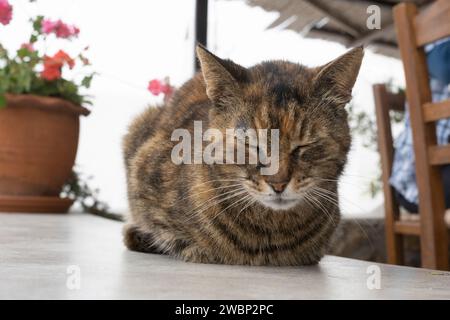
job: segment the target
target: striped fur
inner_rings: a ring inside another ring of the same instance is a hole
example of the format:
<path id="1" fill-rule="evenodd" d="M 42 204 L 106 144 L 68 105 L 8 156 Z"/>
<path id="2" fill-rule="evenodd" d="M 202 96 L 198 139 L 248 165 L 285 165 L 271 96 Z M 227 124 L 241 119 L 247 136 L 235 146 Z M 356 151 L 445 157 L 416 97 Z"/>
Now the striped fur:
<path id="1" fill-rule="evenodd" d="M 351 98 L 351 91 L 357 76 L 363 55 L 363 48 L 356 48 L 339 58 L 322 67 L 310 68 L 284 61 L 268 61 L 247 69 L 227 60 L 220 59 L 200 46 L 197 50 L 203 70 L 182 86 L 166 106 L 149 108 L 132 123 L 124 141 L 124 154 L 127 173 L 128 195 L 131 212 L 124 230 L 124 242 L 129 249 L 144 252 L 168 254 L 191 262 L 260 265 L 300 265 L 317 263 L 324 254 L 330 238 L 340 219 L 337 192 L 337 181 L 344 167 L 351 141 L 344 106 Z M 203 129 L 216 128 L 223 130 L 244 125 L 249 128 L 275 128 L 280 130 L 280 169 L 274 176 L 261 176 L 256 165 L 217 165 L 193 164 L 175 165 L 171 160 L 171 150 L 176 143 L 169 139 L 175 128 L 193 129 L 193 120 L 203 120 Z M 270 192 L 269 182 L 289 180 L 289 189 L 298 199 L 294 207 L 284 210 L 274 209 L 257 200 L 257 195 Z"/>

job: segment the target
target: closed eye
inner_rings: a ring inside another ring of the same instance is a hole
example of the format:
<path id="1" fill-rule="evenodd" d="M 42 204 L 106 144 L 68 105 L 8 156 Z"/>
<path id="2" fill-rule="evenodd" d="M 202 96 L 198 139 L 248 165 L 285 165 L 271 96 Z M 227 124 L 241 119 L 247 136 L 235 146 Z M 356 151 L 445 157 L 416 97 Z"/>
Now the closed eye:
<path id="1" fill-rule="evenodd" d="M 315 142 L 306 143 L 296 146 L 291 152 L 292 155 L 296 155 L 297 154 L 301 151 L 314 144 L 316 142 L 314 141 Z"/>
<path id="2" fill-rule="evenodd" d="M 247 144 L 248 149 L 249 148 L 252 148 L 256 154 L 258 163 L 257 161 L 256 169 L 258 170 L 262 168 L 267 167 L 267 166 L 268 165 L 261 163 L 260 158 L 260 149 L 259 145 L 253 145 Z"/>

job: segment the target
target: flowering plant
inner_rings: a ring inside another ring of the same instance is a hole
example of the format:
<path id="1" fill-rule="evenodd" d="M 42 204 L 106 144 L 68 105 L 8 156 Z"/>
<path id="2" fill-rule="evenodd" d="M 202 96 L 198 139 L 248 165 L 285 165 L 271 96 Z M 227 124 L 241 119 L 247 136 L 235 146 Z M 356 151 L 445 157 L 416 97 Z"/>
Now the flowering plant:
<path id="1" fill-rule="evenodd" d="M 0 108 L 6 104 L 5 93 L 22 94 L 31 94 L 58 97 L 79 105 L 90 104 L 88 97 L 80 92 L 80 88 L 89 88 L 95 73 L 91 71 L 73 79 L 67 79 L 63 73 L 77 66 L 83 68 L 90 66 L 89 60 L 85 57 L 86 47 L 73 57 L 61 49 L 51 54 L 37 48 L 46 47 L 41 45 L 51 37 L 68 41 L 77 38 L 80 32 L 76 26 L 67 24 L 60 20 L 53 20 L 40 16 L 29 19 L 32 26 L 32 32 L 27 42 L 21 45 L 12 55 L 0 44 Z M 13 14 L 13 7 L 5 0 L 0 0 L 0 25 L 9 25 Z"/>
<path id="2" fill-rule="evenodd" d="M 4 25 L 10 24 L 9 23 L 12 18 L 12 7 L 8 2 L 7 0 L 0 0 L 0 23 Z"/>
<path id="3" fill-rule="evenodd" d="M 170 83 L 170 81 L 169 77 L 165 77 L 163 80 L 155 79 L 149 81 L 147 89 L 155 96 L 160 96 L 158 95 L 162 94 L 164 98 L 164 102 L 168 102 L 168 101 L 171 97 L 175 89 Z"/>

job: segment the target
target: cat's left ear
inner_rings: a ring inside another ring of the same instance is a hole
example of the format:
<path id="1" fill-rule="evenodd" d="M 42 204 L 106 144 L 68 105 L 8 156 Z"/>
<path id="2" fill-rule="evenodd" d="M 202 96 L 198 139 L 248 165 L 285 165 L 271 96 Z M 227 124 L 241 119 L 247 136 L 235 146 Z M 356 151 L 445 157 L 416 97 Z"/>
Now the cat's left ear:
<path id="1" fill-rule="evenodd" d="M 364 54 L 364 50 L 363 47 L 356 47 L 334 60 L 319 68 L 315 80 L 316 87 L 322 94 L 329 93 L 335 96 L 342 103 L 350 102 L 352 90 L 357 78 Z"/>
<path id="2" fill-rule="evenodd" d="M 247 70 L 243 67 L 229 60 L 222 59 L 214 55 L 201 45 L 196 46 L 197 55 L 201 65 L 201 70 L 205 81 L 207 94 L 211 101 L 213 101 L 218 107 L 225 107 L 236 103 L 240 93 L 239 84 L 240 81 L 245 81 L 247 76 Z"/>

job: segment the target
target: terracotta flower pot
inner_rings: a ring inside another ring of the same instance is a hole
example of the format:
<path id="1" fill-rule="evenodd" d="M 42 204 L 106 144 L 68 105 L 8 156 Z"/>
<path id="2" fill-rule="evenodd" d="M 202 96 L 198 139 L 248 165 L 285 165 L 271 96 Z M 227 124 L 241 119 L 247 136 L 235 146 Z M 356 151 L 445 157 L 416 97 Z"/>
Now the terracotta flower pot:
<path id="1" fill-rule="evenodd" d="M 63 185 L 70 176 L 77 152 L 79 133 L 79 115 L 89 115 L 89 110 L 58 98 L 29 95 L 18 95 L 6 94 L 7 107 L 0 110 L 0 197 L 8 196 L 17 197 L 27 197 L 34 198 L 39 197 L 58 198 Z"/>

